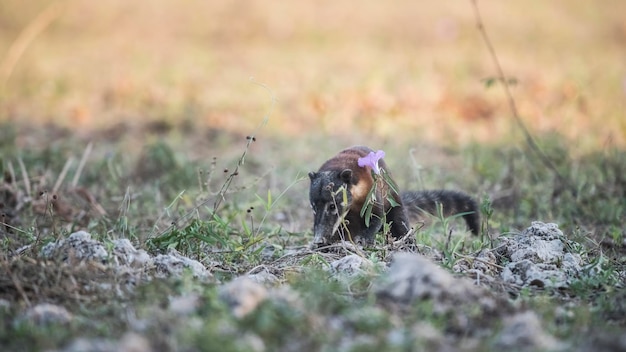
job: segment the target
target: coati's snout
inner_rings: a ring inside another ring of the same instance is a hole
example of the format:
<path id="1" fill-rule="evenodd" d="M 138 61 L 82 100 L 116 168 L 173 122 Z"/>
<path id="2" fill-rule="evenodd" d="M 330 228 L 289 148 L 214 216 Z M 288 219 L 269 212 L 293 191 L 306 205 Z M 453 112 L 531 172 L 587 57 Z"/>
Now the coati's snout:
<path id="1" fill-rule="evenodd" d="M 312 209 L 314 213 L 314 226 L 313 231 L 314 235 L 313 246 L 319 246 L 338 241 L 339 231 L 343 220 L 350 208 L 352 201 L 352 196 L 349 189 L 352 176 L 352 170 L 346 169 L 340 172 L 332 171 L 309 172 L 309 177 L 311 182 L 309 196 Z"/>

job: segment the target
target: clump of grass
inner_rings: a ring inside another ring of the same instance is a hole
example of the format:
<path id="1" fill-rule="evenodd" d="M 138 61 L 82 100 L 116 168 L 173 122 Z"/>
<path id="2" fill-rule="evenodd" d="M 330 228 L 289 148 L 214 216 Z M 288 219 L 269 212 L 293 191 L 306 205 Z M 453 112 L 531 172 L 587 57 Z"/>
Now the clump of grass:
<path id="1" fill-rule="evenodd" d="M 529 219 L 547 219 L 558 222 L 566 229 L 572 231 L 579 227 L 599 230 L 596 234 L 602 237 L 607 235 L 610 228 L 619 227 L 625 210 L 622 196 L 626 188 L 622 171 L 625 162 L 623 154 L 616 151 L 574 158 L 567 151 L 561 150 L 543 149 L 547 156 L 558 161 L 562 176 L 571 186 L 566 189 L 554 176 L 552 171 L 520 151 L 516 146 L 490 148 L 482 146 L 470 148 L 465 152 L 473 170 L 481 181 L 480 187 L 489 195 L 494 209 L 492 217 L 496 224 L 503 224 L 499 231 L 506 232 L 512 226 L 521 227 L 527 225 Z M 556 137 L 551 135 L 540 139 L 540 142 L 553 143 Z M 508 160 L 499 164 L 498 160 Z"/>

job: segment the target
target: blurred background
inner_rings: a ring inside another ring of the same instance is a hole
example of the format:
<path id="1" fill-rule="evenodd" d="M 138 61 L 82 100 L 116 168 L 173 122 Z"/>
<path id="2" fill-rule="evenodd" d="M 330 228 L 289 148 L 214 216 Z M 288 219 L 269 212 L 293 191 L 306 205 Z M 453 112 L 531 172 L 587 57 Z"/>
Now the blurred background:
<path id="1" fill-rule="evenodd" d="M 357 2 L 317 1 L 172 1 L 72 0 L 66 1 L 0 0 L 0 122 L 31 127 L 57 125 L 80 131 L 97 131 L 153 123 L 247 134 L 269 115 L 264 134 L 300 138 L 314 134 L 329 136 L 357 135 L 458 145 L 468 142 L 499 142 L 518 136 L 502 87 L 487 84 L 497 73 L 478 29 L 470 1 L 427 1 L 399 0 L 391 3 L 369 0 Z M 478 1 L 487 31 L 507 76 L 511 78 L 513 91 L 522 118 L 534 133 L 559 133 L 583 150 L 626 144 L 626 2 L 622 0 L 601 1 L 572 0 L 536 1 Z"/>

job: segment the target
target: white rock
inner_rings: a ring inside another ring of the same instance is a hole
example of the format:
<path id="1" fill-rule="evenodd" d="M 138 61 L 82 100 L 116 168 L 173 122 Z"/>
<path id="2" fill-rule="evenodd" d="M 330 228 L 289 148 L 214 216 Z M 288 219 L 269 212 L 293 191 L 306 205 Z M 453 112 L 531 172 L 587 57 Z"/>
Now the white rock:
<path id="1" fill-rule="evenodd" d="M 572 277 L 577 275 L 582 271 L 582 266 L 583 261 L 580 255 L 576 253 L 566 253 L 563 257 L 561 262 L 561 266 L 568 276 Z"/>
<path id="2" fill-rule="evenodd" d="M 100 352 L 107 352 L 118 351 L 119 349 L 117 345 L 114 341 L 108 339 L 102 338 L 85 338 L 81 337 L 74 340 L 66 347 L 61 352 L 83 352 L 87 351 Z"/>
<path id="3" fill-rule="evenodd" d="M 5 299 L 1 299 L 0 297 L 0 311 L 8 311 L 11 307 L 11 302 Z"/>
<path id="4" fill-rule="evenodd" d="M 393 261 L 387 274 L 382 283 L 377 286 L 377 293 L 385 297 L 389 297 L 392 301 L 397 302 L 410 303 L 416 300 L 428 298 L 437 298 L 465 282 L 455 282 L 455 278 L 449 273 L 424 257 L 416 254 L 406 253 L 398 253 L 393 256 Z"/>
<path id="5" fill-rule="evenodd" d="M 568 280 L 566 273 L 552 264 L 536 264 L 529 260 L 525 259 L 525 260 L 510 263 L 506 265 L 500 277 L 506 282 L 515 284 L 521 286 L 554 287 L 566 287 Z"/>
<path id="6" fill-rule="evenodd" d="M 42 248 L 42 256 L 46 258 L 59 258 L 63 260 L 72 262 L 75 260 L 92 260 L 102 262 L 106 262 L 108 255 L 103 245 L 98 241 L 91 239 L 91 235 L 84 231 L 79 231 L 74 233 L 73 233 L 66 239 L 62 239 L 56 242 L 50 243 L 46 245 Z"/>
<path id="7" fill-rule="evenodd" d="M 158 277 L 181 276 L 185 270 L 190 270 L 193 276 L 193 277 L 205 279 L 213 276 L 211 274 L 200 262 L 181 255 L 176 250 L 172 250 L 167 254 L 163 255 L 163 254 L 156 256 L 153 261 L 153 264 L 155 268 L 155 275 Z"/>
<path id="8" fill-rule="evenodd" d="M 556 224 L 537 222 L 533 222 L 531 226 L 518 235 L 510 239 L 505 240 L 503 253 L 504 257 L 510 260 L 501 273 L 501 277 L 504 281 L 522 286 L 555 287 L 567 287 L 572 280 L 577 277 L 581 270 L 582 259 L 577 253 L 567 253 L 566 248 L 567 240 Z"/>
<path id="9" fill-rule="evenodd" d="M 503 328 L 496 339 L 495 345 L 501 350 L 505 350 L 512 349 L 516 351 L 556 351 L 563 350 L 564 346 L 552 336 L 548 334 L 542 326 L 540 320 L 534 312 L 530 311 L 517 314 L 505 319 Z"/>
<path id="10" fill-rule="evenodd" d="M 174 297 L 170 297 L 169 304 L 169 310 L 174 313 L 178 315 L 184 316 L 189 315 L 195 312 L 200 303 L 200 297 L 196 294 L 191 293 L 178 296 Z"/>
<path id="11" fill-rule="evenodd" d="M 485 289 L 475 285 L 467 278 L 457 277 L 420 255 L 411 253 L 395 253 L 390 269 L 375 282 L 374 289 L 380 303 L 386 305 L 410 306 L 419 302 L 427 301 L 432 308 L 432 312 L 447 317 L 449 332 L 466 335 L 478 334 L 488 328 L 487 321 L 492 321 L 503 315 L 509 314 L 516 309 L 505 300 L 495 296 Z"/>
<path id="12" fill-rule="evenodd" d="M 328 270 L 333 276 L 338 277 L 353 278 L 363 274 L 371 270 L 374 266 L 370 260 L 355 254 L 352 254 L 339 259 L 332 262 Z"/>
<path id="13" fill-rule="evenodd" d="M 558 225 L 551 223 L 546 224 L 539 222 L 533 222 L 530 227 L 525 230 L 521 234 L 514 236 L 512 244 L 508 248 L 509 253 L 512 261 L 519 261 L 528 259 L 534 262 L 551 263 L 556 263 L 564 256 L 564 234 L 558 229 Z"/>
<path id="14" fill-rule="evenodd" d="M 270 286 L 278 283 L 279 281 L 278 277 L 270 272 L 266 269 L 264 269 L 260 271 L 252 274 L 248 274 L 247 277 L 253 281 L 257 283 L 262 284 L 268 286 Z"/>
<path id="15" fill-rule="evenodd" d="M 145 250 L 138 250 L 131 244 L 130 240 L 123 238 L 125 239 L 117 239 L 113 241 L 114 246 L 113 251 L 113 256 L 117 259 L 118 265 L 127 265 L 138 268 L 148 264 L 151 258 Z"/>
<path id="16" fill-rule="evenodd" d="M 459 260 L 453 265 L 452 269 L 454 272 L 470 274 L 470 276 L 479 280 L 483 280 L 492 281 L 496 273 L 498 266 L 496 257 L 492 250 L 482 249 L 475 257 L 464 257 Z"/>
<path id="17" fill-rule="evenodd" d="M 219 289 L 219 297 L 229 305 L 235 317 L 241 318 L 249 314 L 253 311 L 263 302 L 267 299 L 268 293 L 264 286 L 253 281 L 249 278 L 245 276 L 237 278 L 230 282 L 221 286 Z"/>
<path id="18" fill-rule="evenodd" d="M 60 324 L 67 324 L 73 320 L 73 316 L 67 309 L 62 306 L 46 303 L 41 303 L 27 310 L 24 315 L 25 320 L 26 320 L 37 325 Z"/>
<path id="19" fill-rule="evenodd" d="M 147 338 L 139 334 L 132 332 L 126 332 L 118 342 L 118 346 L 116 351 L 131 352 L 149 352 L 153 351 L 149 341 Z"/>
<path id="20" fill-rule="evenodd" d="M 87 351 L 100 352 L 111 352 L 115 351 L 126 352 L 149 352 L 153 351 L 149 341 L 146 337 L 133 332 L 126 332 L 118 342 L 110 339 L 100 338 L 78 338 L 72 341 L 73 342 L 61 351 L 66 352 L 83 352 Z"/>
<path id="21" fill-rule="evenodd" d="M 421 321 L 413 325 L 410 329 L 408 334 L 400 330 L 394 330 L 389 333 L 387 340 L 393 345 L 395 345 L 401 350 L 403 346 L 406 346 L 414 343 L 414 341 L 419 341 L 425 351 L 453 351 L 452 347 L 447 345 L 443 334 L 441 330 L 439 330 L 429 323 Z M 388 338 L 396 334 L 396 341 L 393 341 Z"/>
<path id="22" fill-rule="evenodd" d="M 253 352 L 263 352 L 267 350 L 265 343 L 262 338 L 252 332 L 248 332 L 242 336 L 240 341 L 245 348 Z"/>

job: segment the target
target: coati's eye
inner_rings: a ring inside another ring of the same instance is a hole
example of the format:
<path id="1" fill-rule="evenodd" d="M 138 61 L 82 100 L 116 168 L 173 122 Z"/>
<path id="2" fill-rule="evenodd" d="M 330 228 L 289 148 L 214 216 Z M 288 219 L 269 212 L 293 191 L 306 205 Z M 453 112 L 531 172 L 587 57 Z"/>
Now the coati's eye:
<path id="1" fill-rule="evenodd" d="M 336 205 L 333 203 L 329 204 L 329 207 L 328 207 L 330 211 L 335 211 L 336 209 Z"/>

